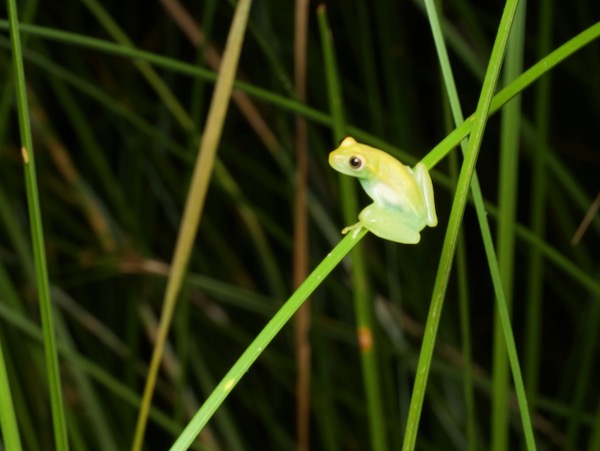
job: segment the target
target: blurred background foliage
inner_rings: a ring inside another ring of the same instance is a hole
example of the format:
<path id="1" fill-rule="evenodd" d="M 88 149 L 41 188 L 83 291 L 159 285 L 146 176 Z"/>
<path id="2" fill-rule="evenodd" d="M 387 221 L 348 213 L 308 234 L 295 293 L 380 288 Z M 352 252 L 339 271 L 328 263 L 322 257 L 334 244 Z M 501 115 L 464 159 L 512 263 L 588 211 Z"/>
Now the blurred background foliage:
<path id="1" fill-rule="evenodd" d="M 214 79 L 235 3 L 221 0 L 188 1 L 181 4 L 191 25 L 186 29 L 166 0 L 159 2 L 29 2 L 19 3 L 22 29 L 40 197 L 70 439 L 73 449 L 126 449 L 130 444 L 164 289 Z M 256 0 L 253 5 L 237 78 L 255 89 L 231 102 L 215 169 L 158 384 L 144 449 L 166 449 L 223 375 L 292 291 L 295 115 L 307 118 L 309 159 L 309 268 L 314 267 L 340 239 L 341 218 L 338 176 L 327 164 L 327 155 L 341 137 L 332 133 L 315 1 L 309 7 L 306 107 L 296 100 L 293 82 L 294 2 Z M 529 320 L 530 254 L 543 243 L 566 259 L 570 271 L 543 258 L 539 341 L 534 348 L 537 359 L 532 411 L 539 449 L 600 449 L 600 398 L 598 365 L 600 221 L 592 209 L 592 222 L 575 245 L 571 240 L 599 193 L 600 49 L 596 41 L 552 70 L 548 101 L 547 151 L 551 156 L 542 197 L 532 197 L 536 120 L 534 86 L 523 94 L 523 131 L 518 174 L 518 223 L 529 229 L 533 203 L 544 203 L 544 227 L 517 241 L 514 265 L 513 326 L 522 357 Z M 346 121 L 361 133 L 386 141 L 403 161 L 412 166 L 451 130 L 431 32 L 420 2 L 384 0 L 366 1 L 325 1 L 339 67 Z M 0 335 L 25 450 L 47 449 L 52 433 L 17 123 L 7 21 L 0 15 Z M 370 236 L 364 240 L 376 317 L 380 379 L 390 450 L 399 447 L 432 286 L 452 196 L 448 164 L 442 160 L 433 173 L 440 225 L 424 232 L 420 246 L 395 245 Z M 312 449 L 364 450 L 370 447 L 347 261 L 312 296 Z M 197 449 L 293 449 L 295 441 L 295 343 L 291 323 L 257 361 L 201 436 Z M 419 449 L 466 449 L 463 363 L 456 286 L 450 285 L 419 434 Z M 463 109 L 468 115 L 474 110 L 502 7 L 500 3 L 453 0 L 439 3 Z M 494 298 L 473 210 L 467 209 L 464 226 L 467 257 L 479 450 L 490 447 L 490 378 Z M 551 50 L 595 23 L 600 16 L 597 3 L 578 0 L 571 2 L 528 1 L 524 68 L 537 62 L 539 29 L 550 20 Z M 477 167 L 485 200 L 497 205 L 500 121 L 491 118 Z M 169 59 L 154 67 L 159 84 L 149 82 L 140 59 L 93 46 L 86 38 L 127 45 Z M 513 409 L 511 444 L 522 444 L 518 414 Z M 176 61 L 207 70 L 194 75 L 177 68 Z M 370 202 L 361 191 L 358 205 Z"/>

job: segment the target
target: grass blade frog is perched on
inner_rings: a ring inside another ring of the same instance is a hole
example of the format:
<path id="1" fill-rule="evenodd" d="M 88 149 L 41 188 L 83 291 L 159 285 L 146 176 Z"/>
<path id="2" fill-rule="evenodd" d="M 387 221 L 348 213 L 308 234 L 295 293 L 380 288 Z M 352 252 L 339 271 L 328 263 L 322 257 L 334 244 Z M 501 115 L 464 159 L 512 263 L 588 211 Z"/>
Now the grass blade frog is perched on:
<path id="1" fill-rule="evenodd" d="M 403 164 L 385 152 L 357 142 L 351 137 L 346 137 L 329 156 L 329 163 L 336 171 L 358 178 L 364 190 L 375 201 L 360 212 L 358 223 L 345 228 L 342 233 L 364 227 L 379 237 L 400 243 L 415 244 L 420 241 L 420 231 L 426 226 L 435 227 L 437 223 L 432 182 L 427 167 L 420 161 L 413 169 Z"/>

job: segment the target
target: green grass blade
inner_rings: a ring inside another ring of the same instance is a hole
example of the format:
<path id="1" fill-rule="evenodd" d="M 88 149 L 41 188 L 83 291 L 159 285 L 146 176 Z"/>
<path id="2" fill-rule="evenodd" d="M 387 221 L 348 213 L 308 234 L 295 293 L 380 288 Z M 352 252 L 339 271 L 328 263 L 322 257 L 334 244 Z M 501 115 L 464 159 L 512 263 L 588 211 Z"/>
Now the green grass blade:
<path id="1" fill-rule="evenodd" d="M 517 198 L 517 192 L 521 113 L 521 96 L 516 96 L 502 108 L 501 117 L 499 181 L 499 194 L 498 207 L 502 214 L 498 217 L 497 248 L 498 264 L 507 311 L 510 318 L 512 302 L 514 257 L 516 233 L 515 229 Z M 500 324 L 501 316 L 496 314 L 494 324 L 494 333 L 492 379 L 493 383 L 492 398 L 491 442 L 493 450 L 500 451 L 507 449 L 508 445 L 509 409 L 508 400 L 510 391 L 508 361 L 505 342 L 504 326 Z M 525 1 L 520 1 L 508 42 L 504 74 L 504 85 L 509 84 L 522 73 L 524 40 L 525 36 Z"/>
<path id="2" fill-rule="evenodd" d="M 418 364 L 403 447 L 405 451 L 413 450 L 416 444 L 417 432 L 424 400 L 426 387 L 444 300 L 457 242 L 460 227 L 466 204 L 468 192 L 484 132 L 500 70 L 508 36 L 518 1 L 508 1 L 505 6 L 487 70 L 476 112 L 473 118 L 473 128 L 466 157 L 462 167 L 451 211 L 435 283 L 421 351 Z"/>
<path id="3" fill-rule="evenodd" d="M 499 321 L 504 337 L 504 341 L 512 371 L 520 414 L 526 441 L 527 449 L 531 451 L 536 449 L 532 425 L 519 362 L 517 354 L 515 342 L 511 327 L 509 310 L 507 306 L 502 288 L 501 278 L 499 270 L 493 242 L 489 228 L 482 227 L 481 229 L 484 244 L 493 282 L 498 309 Z M 484 223 L 485 217 L 479 218 L 480 224 Z M 478 216 L 486 213 L 478 211 Z"/>
<path id="4" fill-rule="evenodd" d="M 503 332 L 502 339 L 510 349 L 509 353 L 515 384 L 518 388 L 519 404 L 528 446 L 534 445 L 533 432 L 527 409 L 527 402 L 524 394 L 522 378 L 516 355 L 516 350 L 510 324 L 507 320 L 509 317 L 504 292 L 499 275 L 499 270 L 486 213 L 483 203 L 483 199 L 476 174 L 474 174 L 471 187 L 489 264 L 501 316 L 503 320 L 501 325 Z M 434 25 L 432 26 L 442 63 L 442 68 L 450 96 L 450 100 L 457 125 L 462 121 L 462 115 L 455 92 L 456 90 L 449 66 L 448 60 L 439 28 Z M 511 79 L 520 74 L 521 48 L 523 43 L 517 42 L 518 49 Z M 510 168 L 506 173 L 510 175 L 515 173 L 514 167 L 516 158 L 514 154 L 508 157 L 504 164 Z M 431 4 L 426 3 L 430 16 L 435 17 L 435 11 Z M 509 233 L 514 235 L 514 215 L 509 228 Z M 522 28 L 521 35 L 513 33 L 511 35 L 514 42 L 516 36 L 522 40 Z M 518 140 L 519 132 L 513 130 L 513 140 Z M 514 142 L 507 145 L 512 148 L 517 148 Z M 518 124 L 519 115 L 515 115 Z M 514 203 L 514 198 L 507 203 Z M 515 238 L 512 237 L 510 247 Z M 470 436 L 475 433 L 471 429 Z M 512 166 L 514 173 L 509 171 Z M 507 209 L 514 208 L 508 205 Z M 521 22 L 521 28 L 525 25 Z"/>
<path id="5" fill-rule="evenodd" d="M 19 29 L 17 8 L 15 0 L 9 0 L 7 4 L 10 23 L 10 33 L 12 48 L 17 100 L 17 107 L 22 145 L 22 154 L 24 166 L 27 201 L 30 217 L 32 245 L 34 254 L 35 272 L 44 337 L 46 368 L 49 386 L 51 407 L 56 447 L 59 451 L 68 450 L 68 444 L 66 423 L 62 396 L 54 327 L 52 315 L 42 222 L 38 192 L 33 145 L 30 124 L 30 119 L 26 89 Z"/>
<path id="6" fill-rule="evenodd" d="M 472 360 L 472 352 L 470 328 L 470 320 L 468 292 L 468 280 L 466 247 L 464 241 L 464 233 L 461 233 L 457 246 L 457 273 L 460 308 L 462 348 L 464 359 L 464 395 L 467 414 L 466 426 L 467 432 L 467 441 L 469 449 L 475 450 L 479 448 L 476 432 L 477 426 L 477 416 L 475 411 Z M 464 117 L 457 90 L 456 85 L 443 35 L 439 17 L 433 0 L 426 0 L 425 5 L 433 36 L 447 94 L 455 126 L 461 125 L 464 121 Z M 475 170 L 471 187 L 477 209 L 483 209 L 483 197 L 478 185 L 478 177 Z M 453 179 L 458 180 L 458 158 L 453 153 L 450 167 L 453 174 Z M 463 156 L 467 154 L 468 139 L 463 139 L 460 144 Z"/>
<path id="7" fill-rule="evenodd" d="M 181 451 L 187 449 L 239 381 L 247 372 L 250 367 L 281 329 L 290 319 L 297 310 L 322 282 L 326 277 L 336 266 L 364 236 L 368 232 L 362 228 L 357 234 L 349 233 L 322 261 L 273 317 L 265 327 L 258 335 L 213 391 L 199 410 L 188 424 L 171 448 L 172 451 Z"/>

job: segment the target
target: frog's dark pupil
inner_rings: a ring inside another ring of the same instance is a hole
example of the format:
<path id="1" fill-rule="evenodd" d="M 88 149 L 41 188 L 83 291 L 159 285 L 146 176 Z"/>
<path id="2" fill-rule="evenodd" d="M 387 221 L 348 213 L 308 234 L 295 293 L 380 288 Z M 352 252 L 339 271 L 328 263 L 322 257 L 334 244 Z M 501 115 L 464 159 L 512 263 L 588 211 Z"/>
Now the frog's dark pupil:
<path id="1" fill-rule="evenodd" d="M 351 166 L 351 167 L 356 169 L 358 168 L 362 165 L 362 161 L 359 157 L 353 156 L 351 157 L 350 158 L 349 162 Z"/>

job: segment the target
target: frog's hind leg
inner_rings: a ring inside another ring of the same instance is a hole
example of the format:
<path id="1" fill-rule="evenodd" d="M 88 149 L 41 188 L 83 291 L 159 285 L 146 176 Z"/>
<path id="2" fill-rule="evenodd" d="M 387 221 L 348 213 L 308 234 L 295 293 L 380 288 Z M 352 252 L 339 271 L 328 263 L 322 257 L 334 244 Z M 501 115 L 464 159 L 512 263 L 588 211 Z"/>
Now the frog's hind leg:
<path id="1" fill-rule="evenodd" d="M 360 213 L 359 218 L 360 222 L 370 231 L 381 238 L 404 244 L 417 244 L 420 240 L 420 233 L 414 227 L 404 222 L 405 218 L 401 212 L 387 211 L 385 215 L 380 214 L 377 208 L 373 208 L 367 207 Z"/>

